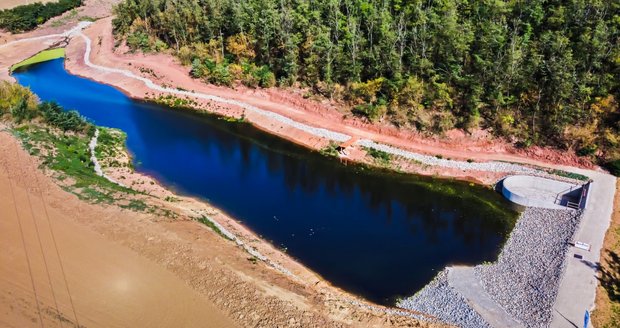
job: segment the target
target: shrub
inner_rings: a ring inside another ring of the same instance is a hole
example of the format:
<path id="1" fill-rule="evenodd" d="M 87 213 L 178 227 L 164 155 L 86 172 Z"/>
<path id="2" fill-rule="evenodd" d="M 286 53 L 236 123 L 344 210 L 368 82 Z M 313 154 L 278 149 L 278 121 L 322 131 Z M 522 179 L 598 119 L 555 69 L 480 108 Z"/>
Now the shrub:
<path id="1" fill-rule="evenodd" d="M 358 82 L 352 83 L 350 87 L 349 94 L 353 103 L 357 103 L 361 102 L 372 103 L 377 100 L 377 95 L 381 89 L 385 81 L 385 78 L 381 77 L 376 79 L 363 82 Z"/>
<path id="2" fill-rule="evenodd" d="M 609 172 L 615 176 L 620 177 L 620 159 L 615 159 L 617 160 L 613 160 L 606 163 L 604 165 L 609 171 Z"/>
<path id="3" fill-rule="evenodd" d="M 339 154 L 338 150 L 339 144 L 333 141 L 330 141 L 329 144 L 324 147 L 319 151 L 322 155 L 330 157 L 337 157 Z"/>
<path id="4" fill-rule="evenodd" d="M 576 152 L 578 156 L 587 156 L 594 155 L 598 149 L 597 145 L 593 144 L 589 144 L 577 150 L 577 152 Z"/>
<path id="5" fill-rule="evenodd" d="M 384 151 L 379 150 L 372 148 L 365 148 L 367 154 L 379 162 L 385 163 L 385 164 L 389 163 L 392 157 L 390 154 Z"/>
<path id="6" fill-rule="evenodd" d="M 433 123 L 433 128 L 436 132 L 441 133 L 454 128 L 456 123 L 456 119 L 452 113 L 447 111 L 443 111 L 438 113 L 434 116 Z"/>
<path id="7" fill-rule="evenodd" d="M 197 59 L 194 54 L 193 50 L 188 46 L 182 46 L 177 52 L 177 56 L 180 60 L 183 65 L 186 65 L 193 64 L 193 61 Z"/>
<path id="8" fill-rule="evenodd" d="M 274 73 L 270 71 L 268 66 L 262 66 L 257 70 L 255 72 L 255 77 L 256 77 L 258 81 L 260 86 L 264 88 L 267 88 L 275 86 L 276 81 Z"/>
<path id="9" fill-rule="evenodd" d="M 230 86 L 232 83 L 233 79 L 230 73 L 229 73 L 227 65 L 223 64 L 216 64 L 213 68 L 209 70 L 208 81 L 214 84 Z"/>
<path id="10" fill-rule="evenodd" d="M 13 118 L 18 124 L 25 120 L 31 120 L 34 116 L 35 113 L 30 109 L 25 99 L 20 99 L 11 109 L 11 114 Z"/>
<path id="11" fill-rule="evenodd" d="M 190 75 L 195 78 L 202 78 L 205 74 L 205 68 L 202 63 L 200 59 L 196 58 L 192 60 L 192 67 L 190 71 Z"/>
<path id="12" fill-rule="evenodd" d="M 44 119 L 47 123 L 64 131 L 85 132 L 89 125 L 85 118 L 76 111 L 64 111 L 61 106 L 54 102 L 45 102 L 39 105 L 38 109 Z"/>
<path id="13" fill-rule="evenodd" d="M 228 70 L 230 74 L 234 80 L 241 80 L 243 77 L 243 68 L 241 65 L 232 63 L 228 66 Z"/>
<path id="14" fill-rule="evenodd" d="M 244 74 L 242 78 L 242 83 L 246 86 L 251 88 L 255 88 L 258 86 L 259 82 L 259 80 L 252 74 Z"/>
<path id="15" fill-rule="evenodd" d="M 375 121 L 379 119 L 385 115 L 387 111 L 386 101 L 384 99 L 380 99 L 375 103 L 368 103 L 355 106 L 352 110 L 353 114 L 364 116 L 371 120 L 371 121 Z"/>
<path id="16" fill-rule="evenodd" d="M 11 83 L 7 81 L 0 81 L 0 116 L 6 114 L 10 114 L 20 102 L 25 101 L 27 106 L 31 110 L 35 110 L 37 106 L 38 101 L 36 96 L 28 89 L 18 84 Z"/>
<path id="17" fill-rule="evenodd" d="M 142 31 L 138 31 L 129 35 L 126 42 L 128 47 L 129 47 L 133 53 L 137 50 L 141 50 L 143 52 L 147 52 L 151 51 L 151 46 L 148 34 Z"/>

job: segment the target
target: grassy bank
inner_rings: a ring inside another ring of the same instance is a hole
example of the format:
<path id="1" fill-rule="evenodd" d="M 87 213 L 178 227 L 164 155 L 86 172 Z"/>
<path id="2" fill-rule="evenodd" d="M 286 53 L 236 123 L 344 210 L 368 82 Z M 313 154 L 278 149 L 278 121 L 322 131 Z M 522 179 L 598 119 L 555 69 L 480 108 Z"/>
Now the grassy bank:
<path id="1" fill-rule="evenodd" d="M 51 174 L 63 189 L 74 194 L 83 200 L 93 203 L 113 204 L 123 208 L 170 217 L 177 216 L 171 211 L 149 203 L 152 197 L 112 182 L 105 178 L 96 174 L 91 158 L 89 143 L 97 128 L 100 132 L 101 141 L 95 152 L 99 161 L 105 164 L 104 168 L 124 164 L 117 161 L 125 152 L 125 134 L 119 131 L 95 126 L 75 111 L 67 111 L 55 102 L 38 103 L 38 99 L 30 90 L 19 85 L 0 81 L 0 119 L 7 124 L 8 130 L 22 142 L 24 148 L 32 155 L 40 158 L 43 166 L 49 169 Z M 125 162 L 124 166 L 131 166 Z"/>
<path id="2" fill-rule="evenodd" d="M 136 194 L 133 190 L 121 187 L 95 174 L 90 158 L 90 152 L 88 146 L 89 136 L 76 134 L 72 135 L 57 133 L 52 129 L 34 124 L 26 124 L 12 129 L 13 134 L 22 141 L 23 146 L 31 154 L 42 158 L 42 164 L 52 170 L 64 189 L 75 194 L 81 199 L 96 203 L 106 203 L 111 204 L 119 200 L 122 194 Z"/>
<path id="3" fill-rule="evenodd" d="M 47 126 L 30 122 L 10 130 L 21 141 L 24 147 L 30 154 L 42 158 L 42 166 L 51 170 L 52 175 L 64 190 L 74 194 L 79 198 L 90 203 L 115 205 L 120 207 L 138 212 L 150 213 L 174 219 L 177 215 L 172 211 L 150 203 L 149 198 L 153 197 L 124 186 L 118 185 L 95 173 L 90 157 L 89 143 L 92 133 L 82 134 L 63 133 Z M 119 155 L 118 151 L 125 149 L 124 139 L 118 131 L 99 127 L 101 135 L 108 136 L 96 149 L 96 155 L 99 160 L 113 167 L 118 162 L 113 156 Z"/>
<path id="4" fill-rule="evenodd" d="M 65 58 L 65 48 L 56 48 L 54 49 L 44 50 L 29 58 L 10 67 L 10 71 L 13 72 L 18 69 L 30 65 L 51 60 L 59 58 Z"/>

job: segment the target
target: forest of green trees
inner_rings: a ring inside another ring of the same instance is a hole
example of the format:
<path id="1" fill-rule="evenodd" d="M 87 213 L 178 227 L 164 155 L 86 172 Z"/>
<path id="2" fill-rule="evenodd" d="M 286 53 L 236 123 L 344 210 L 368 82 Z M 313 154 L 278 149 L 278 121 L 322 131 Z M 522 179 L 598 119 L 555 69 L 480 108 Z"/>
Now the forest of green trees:
<path id="1" fill-rule="evenodd" d="M 371 120 L 388 120 L 401 127 L 436 133 L 456 127 L 467 130 L 478 127 L 486 128 L 525 147 L 532 144 L 551 145 L 565 149 L 575 149 L 580 155 L 611 159 L 620 156 L 620 10 L 620 0 L 261 0 L 123 0 L 115 10 L 114 29 L 133 50 L 174 52 L 185 64 L 192 65 L 192 75 L 212 83 L 229 85 L 238 82 L 251 86 L 305 86 L 314 93 L 346 103 L 354 114 L 364 116 Z"/>
<path id="2" fill-rule="evenodd" d="M 22 32 L 31 30 L 44 23 L 51 18 L 62 14 L 67 11 L 82 5 L 82 0 L 59 0 L 43 4 L 39 2 L 18 6 L 12 9 L 0 10 L 0 29 L 5 29 L 14 33 Z"/>

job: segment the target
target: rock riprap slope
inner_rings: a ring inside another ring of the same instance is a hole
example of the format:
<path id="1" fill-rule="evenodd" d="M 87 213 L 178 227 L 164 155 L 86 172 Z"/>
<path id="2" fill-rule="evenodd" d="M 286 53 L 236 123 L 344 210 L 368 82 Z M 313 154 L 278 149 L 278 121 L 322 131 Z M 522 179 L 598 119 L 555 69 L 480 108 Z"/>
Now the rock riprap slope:
<path id="1" fill-rule="evenodd" d="M 581 212 L 570 210 L 557 210 L 534 208 L 527 208 L 517 223 L 497 262 L 489 265 L 476 266 L 475 271 L 485 289 L 495 301 L 517 320 L 527 327 L 547 327 L 552 319 L 552 310 L 557 294 L 565 263 L 565 257 L 569 244 L 581 218 Z"/>
<path id="2" fill-rule="evenodd" d="M 474 310 L 469 305 L 466 299 L 451 286 L 448 281 L 448 274 L 447 270 L 443 270 L 436 276 L 434 280 L 413 296 L 400 301 L 397 305 L 402 308 L 427 313 L 442 321 L 462 327 L 476 327 L 483 328 L 490 327 L 488 323 Z"/>
<path id="3" fill-rule="evenodd" d="M 581 211 L 527 208 L 517 223 L 496 262 L 492 264 L 479 265 L 473 269 L 485 290 L 497 304 L 504 308 L 509 315 L 526 327 L 548 327 L 552 319 L 552 311 L 565 265 L 566 252 L 582 215 Z M 449 284 L 447 269 L 438 274 L 436 278 L 422 290 L 414 295 L 399 302 L 398 307 L 428 313 L 443 321 L 462 327 L 489 327 L 488 322 L 469 305 L 468 300 Z"/>

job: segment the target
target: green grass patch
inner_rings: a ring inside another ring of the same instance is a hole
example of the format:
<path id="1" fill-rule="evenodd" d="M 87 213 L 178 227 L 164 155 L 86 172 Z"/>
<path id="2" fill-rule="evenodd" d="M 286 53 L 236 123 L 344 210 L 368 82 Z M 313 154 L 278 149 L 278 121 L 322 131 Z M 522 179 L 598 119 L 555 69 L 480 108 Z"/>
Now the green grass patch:
<path id="1" fill-rule="evenodd" d="M 90 201 L 94 203 L 103 203 L 112 204 L 124 194 L 138 194 L 133 190 L 113 183 L 95 173 L 90 158 L 90 152 L 88 146 L 89 139 L 88 135 L 54 133 L 48 128 L 31 125 L 25 125 L 12 130 L 13 134 L 21 140 L 25 149 L 32 153 L 39 153 L 43 160 L 43 165 L 58 173 L 57 174 L 65 184 L 64 189 L 77 195 L 81 199 Z M 46 149 L 45 153 L 41 153 L 41 149 Z"/>
<path id="2" fill-rule="evenodd" d="M 577 180 L 584 181 L 588 181 L 590 178 L 584 175 L 583 175 L 576 173 L 564 171 L 562 170 L 553 169 L 548 171 L 550 174 Z"/>
<path id="3" fill-rule="evenodd" d="M 147 98 L 147 100 L 150 100 L 158 104 L 175 109 L 189 109 L 193 110 L 199 107 L 199 103 L 187 96 L 183 98 L 175 95 L 169 94 L 161 95 L 155 98 Z"/>
<path id="4" fill-rule="evenodd" d="M 205 225 L 219 235 L 228 240 L 233 240 L 228 237 L 229 236 L 224 235 L 222 231 L 214 224 L 212 220 L 211 220 L 207 217 L 203 215 L 201 217 L 197 217 L 196 220 L 201 223 Z"/>
<path id="5" fill-rule="evenodd" d="M 18 69 L 24 67 L 34 64 L 51 60 L 59 58 L 65 58 L 65 48 L 56 48 L 54 49 L 44 50 L 29 58 L 10 67 L 10 71 L 13 72 Z"/>
<path id="6" fill-rule="evenodd" d="M 113 158 L 118 156 L 120 150 L 124 148 L 126 140 L 126 134 L 120 130 L 116 129 L 106 128 L 99 127 L 99 135 L 97 141 L 97 145 L 95 148 L 95 154 L 98 159 L 101 159 L 107 157 L 111 157 Z"/>
<path id="7" fill-rule="evenodd" d="M 366 151 L 368 156 L 372 157 L 377 163 L 384 165 L 388 165 L 392 159 L 392 155 L 384 151 L 383 151 L 368 147 L 364 147 L 365 151 Z"/>
<path id="8" fill-rule="evenodd" d="M 337 157 L 339 154 L 337 149 L 339 146 L 338 142 L 330 141 L 329 144 L 324 147 L 320 150 L 319 151 L 322 155 L 330 157 Z"/>
<path id="9" fill-rule="evenodd" d="M 137 212 L 144 212 L 148 207 L 146 203 L 142 200 L 135 199 L 131 199 L 127 205 L 120 205 L 121 208 L 129 209 L 133 210 Z"/>

